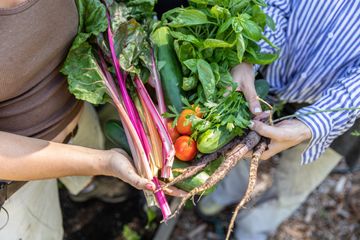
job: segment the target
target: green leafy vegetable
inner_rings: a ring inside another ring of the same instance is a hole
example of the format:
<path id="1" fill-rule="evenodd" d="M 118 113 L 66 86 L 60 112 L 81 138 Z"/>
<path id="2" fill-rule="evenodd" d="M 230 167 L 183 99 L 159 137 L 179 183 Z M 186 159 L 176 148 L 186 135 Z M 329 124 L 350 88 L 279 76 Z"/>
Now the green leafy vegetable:
<path id="1" fill-rule="evenodd" d="M 185 104 L 185 108 L 191 108 L 191 104 L 199 105 L 204 114 L 203 119 L 195 118 L 190 118 L 192 125 L 192 137 L 197 140 L 201 139 L 200 147 L 206 145 L 207 140 L 203 140 L 205 132 L 217 131 L 221 128 L 221 133 L 231 138 L 237 135 L 241 135 L 249 123 L 250 113 L 248 106 L 242 94 L 235 91 L 237 86 L 234 82 L 230 73 L 232 68 L 242 62 L 246 62 L 254 64 L 270 64 L 278 58 L 278 48 L 271 43 L 263 34 L 266 25 L 275 30 L 275 25 L 272 19 L 264 13 L 263 8 L 267 6 L 263 0 L 189 0 L 189 8 L 175 8 L 163 14 L 161 25 L 168 27 L 170 33 L 175 40 L 173 46 L 176 53 L 177 60 L 181 63 L 183 79 L 182 88 L 191 103 Z M 256 81 L 258 94 L 263 97 L 268 93 L 268 85 L 262 81 Z M 274 48 L 274 53 L 263 53 L 257 43 L 262 40 Z M 212 151 L 223 144 L 208 143 L 212 145 Z M 167 116 L 178 116 L 173 113 Z M 208 141 L 218 141 L 214 138 Z"/>

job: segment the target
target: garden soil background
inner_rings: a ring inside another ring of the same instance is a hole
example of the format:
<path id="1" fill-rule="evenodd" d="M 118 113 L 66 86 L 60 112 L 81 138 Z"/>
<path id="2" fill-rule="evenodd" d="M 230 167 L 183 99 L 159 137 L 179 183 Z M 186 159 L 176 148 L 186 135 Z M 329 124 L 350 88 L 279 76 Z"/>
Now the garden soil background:
<path id="1" fill-rule="evenodd" d="M 332 173 L 326 179 L 308 198 L 304 204 L 294 213 L 292 217 L 282 224 L 272 238 L 273 240 L 334 239 L 345 239 L 356 240 L 360 234 L 360 171 L 352 173 Z M 144 229 L 147 222 L 146 212 L 144 210 L 144 200 L 141 192 L 134 190 L 132 195 L 125 203 L 115 204 L 108 204 L 94 200 L 83 203 L 75 203 L 70 200 L 66 189 L 61 189 L 60 192 L 65 232 L 65 240 L 99 240 L 119 240 L 126 239 L 123 234 L 124 225 L 135 231 L 141 239 L 152 239 L 156 231 L 156 225 Z M 193 239 L 223 239 L 234 206 L 227 209 L 211 222 L 206 222 L 197 217 L 192 208 L 188 208 L 183 211 L 170 239 L 178 240 Z M 271 184 L 271 174 L 276 163 L 276 159 L 261 165 L 256 192 L 258 194 Z M 342 161 L 336 169 L 346 169 L 345 161 Z"/>

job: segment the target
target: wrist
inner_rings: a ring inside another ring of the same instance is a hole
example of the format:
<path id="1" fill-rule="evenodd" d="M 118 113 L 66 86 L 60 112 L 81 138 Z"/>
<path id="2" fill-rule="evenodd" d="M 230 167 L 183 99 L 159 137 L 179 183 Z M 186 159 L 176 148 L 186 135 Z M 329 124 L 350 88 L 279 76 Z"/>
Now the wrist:
<path id="1" fill-rule="evenodd" d="M 297 121 L 300 123 L 301 127 L 301 131 L 302 141 L 307 141 L 311 139 L 312 137 L 312 133 L 310 128 L 304 123 L 300 120 Z"/>
<path id="2" fill-rule="evenodd" d="M 111 165 L 112 159 L 114 154 L 112 150 L 103 150 L 101 151 L 99 156 L 95 158 L 95 169 L 96 175 L 114 176 Z"/>

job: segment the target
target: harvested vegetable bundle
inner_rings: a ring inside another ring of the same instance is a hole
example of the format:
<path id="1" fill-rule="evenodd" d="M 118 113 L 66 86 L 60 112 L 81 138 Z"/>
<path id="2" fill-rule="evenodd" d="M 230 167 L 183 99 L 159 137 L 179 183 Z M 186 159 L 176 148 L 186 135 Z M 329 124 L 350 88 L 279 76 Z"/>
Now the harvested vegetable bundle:
<path id="1" fill-rule="evenodd" d="M 208 179 L 202 184 L 194 188 L 183 198 L 174 215 L 182 208 L 187 200 L 211 188 L 223 179 L 226 175 L 247 152 L 255 148 L 251 169 L 251 183 L 244 199 L 241 203 L 239 209 L 248 201 L 256 179 L 257 163 L 262 153 L 268 146 L 260 141 L 261 137 L 254 132 L 247 130 L 251 116 L 247 103 L 242 93 L 236 91 L 237 87 L 230 72 L 232 68 L 242 62 L 257 64 L 268 64 L 277 59 L 278 53 L 272 54 L 262 53 L 258 43 L 261 39 L 277 50 L 277 48 L 262 34 L 266 25 L 273 29 L 275 27 L 273 21 L 265 14 L 261 8 L 267 5 L 261 0 L 189 0 L 190 7 L 184 8 L 175 8 L 163 14 L 162 21 L 158 28 L 152 33 L 152 39 L 160 54 L 156 55 L 161 58 L 161 50 L 164 46 L 173 47 L 175 53 L 174 57 L 180 64 L 183 78 L 177 81 L 178 91 L 183 93 L 182 102 L 184 106 L 180 111 L 175 104 L 165 116 L 171 118 L 175 118 L 174 122 L 179 133 L 190 136 L 197 144 L 197 149 L 200 153 L 194 158 L 193 165 L 182 170 L 180 175 L 166 185 L 178 184 L 204 170 L 207 165 L 219 157 L 224 156 L 223 160 Z M 173 38 L 173 44 L 168 40 Z M 160 73 L 165 69 L 159 69 Z M 262 81 L 260 85 L 265 85 Z M 175 147 L 175 152 L 179 150 Z"/>
<path id="2" fill-rule="evenodd" d="M 154 59 L 148 39 L 147 28 L 151 28 L 154 1 L 146 0 L 138 0 L 118 1 L 108 0 L 103 3 L 98 0 L 76 0 L 77 5 L 80 16 L 80 21 L 78 33 L 69 52 L 62 71 L 68 78 L 70 91 L 78 98 L 94 104 L 101 104 L 107 102 L 112 102 L 118 111 L 135 165 L 139 174 L 148 179 L 153 181 L 158 189 L 153 193 L 146 193 L 147 198 L 151 203 L 154 196 L 162 212 L 165 221 L 171 213 L 158 179 L 159 171 L 164 178 L 169 178 L 174 156 L 174 148 L 166 126 L 166 121 L 161 117 L 151 99 L 144 85 L 150 76 L 156 88 L 157 98 L 162 111 L 166 111 L 163 97 L 161 84 L 158 78 Z"/>
<path id="3" fill-rule="evenodd" d="M 189 0 L 190 6 L 186 8 L 175 8 L 163 14 L 162 22 L 152 34 L 152 41 L 156 47 L 156 54 L 164 84 L 172 83 L 170 91 L 165 89 L 165 97 L 171 99 L 170 113 L 166 113 L 165 117 L 175 117 L 174 125 L 180 134 L 191 136 L 196 141 L 199 152 L 205 154 L 216 151 L 236 137 L 243 135 L 250 121 L 250 114 L 248 106 L 242 93 L 236 91 L 237 87 L 233 80 L 230 72 L 232 68 L 243 61 L 255 64 L 269 64 L 277 58 L 278 54 L 261 53 L 258 41 L 263 40 L 272 46 L 276 48 L 262 33 L 266 25 L 274 29 L 274 23 L 260 8 L 266 5 L 263 1 L 237 0 L 213 1 L 201 0 Z M 200 108 L 201 116 L 191 113 L 196 111 Z M 180 101 L 180 92 L 184 96 Z M 186 106 L 181 109 L 181 104 Z M 166 79 L 169 74 L 171 78 Z"/>

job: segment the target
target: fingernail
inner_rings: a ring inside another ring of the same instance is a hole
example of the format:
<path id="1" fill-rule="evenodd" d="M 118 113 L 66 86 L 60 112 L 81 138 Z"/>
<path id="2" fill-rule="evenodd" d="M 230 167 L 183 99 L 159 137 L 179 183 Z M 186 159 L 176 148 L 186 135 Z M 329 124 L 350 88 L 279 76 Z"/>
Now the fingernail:
<path id="1" fill-rule="evenodd" d="M 253 128 L 255 123 L 252 121 L 250 121 L 248 126 L 251 130 Z"/>
<path id="2" fill-rule="evenodd" d="M 148 182 L 145 186 L 147 190 L 154 191 L 155 189 L 153 184 L 149 183 Z"/>
<path id="3" fill-rule="evenodd" d="M 256 107 L 256 109 L 255 107 L 253 112 L 256 113 L 261 113 L 262 111 L 260 107 Z"/>

